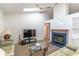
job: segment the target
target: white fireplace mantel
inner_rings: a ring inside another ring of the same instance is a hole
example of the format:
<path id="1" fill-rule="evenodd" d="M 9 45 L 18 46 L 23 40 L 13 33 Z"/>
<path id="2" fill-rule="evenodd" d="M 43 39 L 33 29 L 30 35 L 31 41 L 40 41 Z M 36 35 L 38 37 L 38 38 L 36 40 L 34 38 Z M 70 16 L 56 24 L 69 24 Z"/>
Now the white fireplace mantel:
<path id="1" fill-rule="evenodd" d="M 64 30 L 63 29 L 67 30 L 65 29 L 69 30 L 69 37 L 68 41 L 69 39 L 69 44 L 71 44 L 72 46 L 72 44 L 77 47 L 79 47 L 79 16 L 75 17 L 73 15 L 69 16 L 71 15 L 67 16 L 61 19 L 52 19 L 49 21 L 46 22 L 50 23 L 50 33 L 52 29 L 53 30 L 58 29 L 58 30 L 60 29 Z M 51 32 L 50 34 L 50 43 L 51 41 Z M 78 15 L 79 15 L 79 14 L 78 13 Z"/>

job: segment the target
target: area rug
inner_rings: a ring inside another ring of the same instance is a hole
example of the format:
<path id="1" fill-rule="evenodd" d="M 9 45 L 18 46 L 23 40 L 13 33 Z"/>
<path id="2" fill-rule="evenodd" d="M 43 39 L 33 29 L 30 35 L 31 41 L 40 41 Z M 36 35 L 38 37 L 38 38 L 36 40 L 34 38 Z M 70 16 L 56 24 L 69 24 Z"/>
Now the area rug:
<path id="1" fill-rule="evenodd" d="M 14 56 L 29 56 L 30 55 L 28 49 L 28 44 L 24 45 L 22 45 L 16 44 L 15 47 Z M 52 53 L 60 49 L 60 48 L 50 44 L 50 45 L 47 52 L 46 51 L 46 56 L 47 56 Z M 43 53 L 40 51 L 37 52 L 31 56 L 43 56 Z"/>

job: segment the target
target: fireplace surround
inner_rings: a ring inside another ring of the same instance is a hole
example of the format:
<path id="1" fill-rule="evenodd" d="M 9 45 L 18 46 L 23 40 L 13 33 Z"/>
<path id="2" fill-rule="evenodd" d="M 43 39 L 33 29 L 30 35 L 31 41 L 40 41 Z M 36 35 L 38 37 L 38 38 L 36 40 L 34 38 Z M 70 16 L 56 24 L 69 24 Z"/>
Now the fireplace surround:
<path id="1" fill-rule="evenodd" d="M 51 43 L 56 46 L 60 47 L 64 47 L 66 45 L 68 37 L 68 30 L 64 29 L 63 30 L 57 29 L 51 31 L 52 37 L 51 36 L 52 40 Z"/>

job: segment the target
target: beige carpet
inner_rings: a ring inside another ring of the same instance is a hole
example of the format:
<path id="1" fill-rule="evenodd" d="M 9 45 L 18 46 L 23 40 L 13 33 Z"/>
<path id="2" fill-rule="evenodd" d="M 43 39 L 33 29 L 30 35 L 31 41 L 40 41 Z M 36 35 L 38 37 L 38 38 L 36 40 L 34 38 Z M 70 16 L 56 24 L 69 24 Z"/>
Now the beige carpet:
<path id="1" fill-rule="evenodd" d="M 16 44 L 15 47 L 14 55 L 17 56 L 29 56 L 28 45 L 29 44 L 23 45 Z M 46 51 L 46 55 L 48 55 L 58 50 L 59 48 L 52 45 L 50 45 L 47 52 Z M 40 51 L 39 51 L 34 54 L 32 55 L 35 56 L 43 56 L 43 53 Z"/>

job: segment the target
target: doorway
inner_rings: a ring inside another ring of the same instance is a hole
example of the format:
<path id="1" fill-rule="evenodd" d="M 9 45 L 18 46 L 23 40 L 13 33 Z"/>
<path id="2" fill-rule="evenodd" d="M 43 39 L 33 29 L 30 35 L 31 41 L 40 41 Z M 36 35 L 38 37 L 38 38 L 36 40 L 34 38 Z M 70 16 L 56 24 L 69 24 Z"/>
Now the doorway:
<path id="1" fill-rule="evenodd" d="M 49 41 L 50 37 L 50 23 L 45 23 L 44 26 L 44 39 L 45 41 Z"/>

